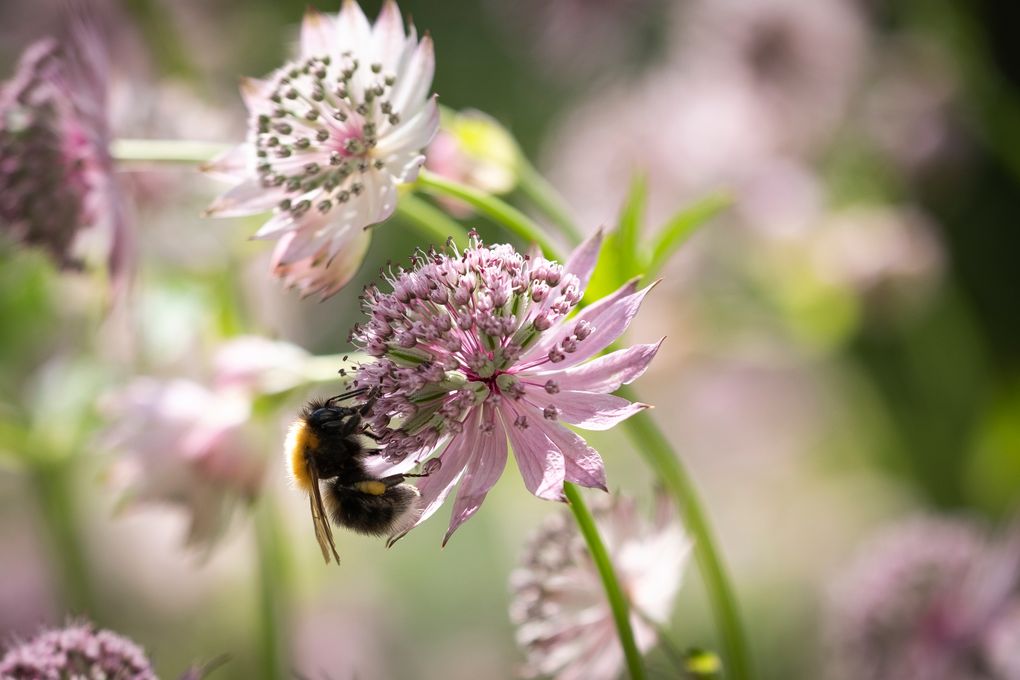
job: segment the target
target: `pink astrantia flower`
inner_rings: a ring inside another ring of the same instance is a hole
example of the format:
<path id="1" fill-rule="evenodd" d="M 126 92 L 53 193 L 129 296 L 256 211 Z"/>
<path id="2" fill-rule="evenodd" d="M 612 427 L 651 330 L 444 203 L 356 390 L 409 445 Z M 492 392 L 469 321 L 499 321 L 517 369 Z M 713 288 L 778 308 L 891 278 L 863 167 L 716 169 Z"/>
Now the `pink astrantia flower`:
<path id="1" fill-rule="evenodd" d="M 24 642 L 12 646 L 0 660 L 0 676 L 6 680 L 44 680 L 66 678 L 120 678 L 136 680 L 156 680 L 157 676 L 143 650 L 132 641 L 108 630 L 98 630 L 90 623 L 75 623 L 64 628 L 47 630 Z"/>
<path id="2" fill-rule="evenodd" d="M 927 680 L 1015 680 L 1020 663 L 1020 646 L 1003 647 L 1002 641 L 1020 639 L 1020 545 L 1020 526 L 1000 536 L 990 536 L 979 524 L 940 517 L 918 517 L 886 528 L 862 550 L 833 583 L 826 619 L 827 636 L 826 677 L 835 680 L 883 680 L 889 678 L 923 678 Z"/>
<path id="3" fill-rule="evenodd" d="M 241 182 L 212 203 L 207 214 L 222 217 L 253 214 L 273 210 L 273 217 L 256 233 L 255 238 L 280 240 L 273 257 L 273 274 L 306 293 L 330 296 L 351 279 L 361 261 L 371 236 L 365 228 L 389 218 L 397 204 L 397 184 L 414 181 L 424 160 L 422 152 L 438 130 L 439 116 L 435 95 L 429 96 L 434 67 L 433 43 L 427 35 L 420 42 L 413 24 L 406 32 L 396 3 L 388 0 L 373 26 L 354 0 L 346 0 L 336 18 L 309 9 L 302 26 L 299 57 L 261 80 L 245 79 L 241 89 L 250 114 L 248 141 L 207 166 L 206 171 Z"/>
<path id="4" fill-rule="evenodd" d="M 476 237 L 465 251 L 419 253 L 412 269 L 389 276 L 392 293 L 369 287 L 361 298 L 370 321 L 353 329 L 352 340 L 377 360 L 358 367 L 357 386 L 368 388 L 375 401 L 368 422 L 381 435 L 382 454 L 391 461 L 419 461 L 436 451 L 439 468 L 430 460 L 431 474 L 420 482 L 421 510 L 418 524 L 433 514 L 460 481 L 446 539 L 475 512 L 504 469 L 510 444 L 527 488 L 540 499 L 563 500 L 563 482 L 606 490 L 604 467 L 600 455 L 566 425 L 604 431 L 648 406 L 609 394 L 642 374 L 657 351 L 659 343 L 638 345 L 594 358 L 627 329 L 649 289 L 632 282 L 568 318 L 581 299 L 596 262 L 602 239 L 600 231 L 577 249 L 564 266 L 539 256 L 526 257 L 508 245 L 484 246 Z"/>
<path id="5" fill-rule="evenodd" d="M 623 665 L 623 653 L 617 637 L 614 621 L 597 569 L 574 522 L 567 512 L 551 516 L 528 542 L 519 567 L 511 575 L 512 600 L 509 613 L 517 627 L 517 641 L 526 654 L 525 676 L 551 676 L 557 680 L 612 680 L 618 677 Z M 657 641 L 656 627 L 666 624 L 690 554 L 691 544 L 662 496 L 652 523 L 643 518 L 631 499 L 621 498 L 593 507 L 595 520 L 631 605 L 631 623 L 638 649 L 646 653 Z"/>
<path id="6" fill-rule="evenodd" d="M 237 500 L 251 500 L 261 488 L 265 462 L 248 446 L 241 429 L 250 417 L 250 400 L 235 392 L 213 392 L 196 383 L 181 379 L 166 382 L 138 377 L 122 389 L 106 397 L 101 406 L 110 423 L 104 438 L 106 446 L 122 455 L 113 469 L 113 482 L 125 491 L 125 500 L 133 504 L 159 503 L 183 506 L 190 515 L 188 545 L 210 547 L 226 526 Z"/>
<path id="7" fill-rule="evenodd" d="M 47 38 L 32 44 L 22 56 L 13 79 L 0 85 L 0 228 L 22 242 L 44 248 L 60 267 L 77 268 L 84 259 L 104 258 L 116 288 L 121 288 L 129 265 L 130 235 L 109 149 L 110 136 L 107 117 L 107 57 L 91 24 L 79 19 L 64 44 Z"/>

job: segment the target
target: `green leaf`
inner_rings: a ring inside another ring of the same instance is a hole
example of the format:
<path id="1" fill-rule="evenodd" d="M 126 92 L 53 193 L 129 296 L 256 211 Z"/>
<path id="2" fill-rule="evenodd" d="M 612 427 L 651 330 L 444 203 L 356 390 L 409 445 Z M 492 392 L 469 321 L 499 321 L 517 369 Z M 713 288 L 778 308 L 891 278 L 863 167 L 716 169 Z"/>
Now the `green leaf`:
<path id="1" fill-rule="evenodd" d="M 630 189 L 622 209 L 616 234 L 617 236 L 615 246 L 618 253 L 618 281 L 621 283 L 641 273 L 643 263 L 639 253 L 639 246 L 640 234 L 643 224 L 648 192 L 647 181 L 643 174 L 637 172 L 632 179 Z"/>
<path id="2" fill-rule="evenodd" d="M 645 272 L 645 278 L 655 278 L 669 259 L 690 237 L 698 228 L 732 205 L 732 197 L 724 193 L 717 193 L 708 196 L 683 209 L 668 221 L 660 232 L 652 251 L 651 257 Z"/>

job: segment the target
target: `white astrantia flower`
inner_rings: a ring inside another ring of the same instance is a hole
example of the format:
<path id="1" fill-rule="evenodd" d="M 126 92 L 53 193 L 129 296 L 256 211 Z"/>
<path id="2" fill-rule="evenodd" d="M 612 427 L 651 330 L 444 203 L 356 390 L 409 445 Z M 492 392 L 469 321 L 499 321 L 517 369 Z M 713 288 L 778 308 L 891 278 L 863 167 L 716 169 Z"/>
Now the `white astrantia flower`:
<path id="1" fill-rule="evenodd" d="M 519 566 L 511 575 L 512 600 L 509 613 L 517 627 L 516 639 L 526 654 L 525 676 L 549 676 L 558 680 L 611 680 L 619 676 L 625 658 L 616 634 L 613 617 L 596 567 L 572 518 L 565 512 L 551 516 L 529 540 Z M 657 643 L 657 628 L 667 623 L 692 546 L 664 496 L 658 496 L 653 521 L 646 521 L 631 498 L 614 497 L 611 502 L 600 502 L 593 507 L 594 517 L 631 607 L 631 622 L 637 647 L 645 653 Z"/>
<path id="2" fill-rule="evenodd" d="M 429 35 L 419 40 L 413 24 L 407 32 L 395 1 L 387 0 L 374 24 L 370 24 L 355 0 L 346 0 L 335 18 L 309 9 L 302 25 L 299 56 L 263 79 L 245 79 L 241 90 L 250 114 L 248 141 L 205 166 L 208 173 L 241 182 L 214 201 L 206 214 L 219 217 L 247 215 L 271 210 L 273 215 L 256 234 L 255 238 L 280 240 L 273 257 L 273 273 L 306 294 L 332 295 L 350 280 L 360 264 L 371 236 L 367 228 L 388 218 L 396 208 L 398 184 L 414 181 L 424 161 L 423 151 L 438 130 L 439 114 L 435 95 L 429 95 L 434 69 L 434 51 Z"/>

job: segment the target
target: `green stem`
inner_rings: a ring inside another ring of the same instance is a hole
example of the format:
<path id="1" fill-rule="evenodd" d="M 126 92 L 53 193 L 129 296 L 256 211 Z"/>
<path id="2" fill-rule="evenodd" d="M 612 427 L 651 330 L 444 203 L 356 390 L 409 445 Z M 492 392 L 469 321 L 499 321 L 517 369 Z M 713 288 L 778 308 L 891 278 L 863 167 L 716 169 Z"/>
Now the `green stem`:
<path id="1" fill-rule="evenodd" d="M 558 246 L 551 241 L 540 228 L 525 215 L 514 207 L 495 197 L 467 185 L 450 180 L 426 170 L 422 170 L 418 175 L 417 185 L 430 193 L 457 199 L 467 203 L 480 212 L 506 228 L 526 241 L 537 243 L 548 257 L 560 252 Z"/>
<path id="2" fill-rule="evenodd" d="M 571 217 L 566 203 L 556 190 L 522 153 L 519 153 L 519 188 L 542 212 L 560 228 L 564 236 L 569 240 L 575 242 L 581 242 L 584 237 Z"/>
<path id="3" fill-rule="evenodd" d="M 91 587 L 90 570 L 81 539 L 81 532 L 77 520 L 76 495 L 72 484 L 74 459 L 70 457 L 52 461 L 40 461 L 32 470 L 32 479 L 47 529 L 56 552 L 55 564 L 59 565 L 64 605 L 74 614 L 83 614 L 95 619 L 98 615 Z"/>
<path id="4" fill-rule="evenodd" d="M 614 568 L 608 552 L 599 534 L 593 517 L 576 486 L 568 482 L 564 484 L 564 491 L 579 528 L 586 542 L 590 554 L 598 570 L 610 605 L 620 642 L 623 648 L 627 669 L 632 680 L 641 680 L 646 677 L 641 655 L 636 644 L 630 620 L 629 602 L 616 576 Z"/>
<path id="5" fill-rule="evenodd" d="M 140 139 L 117 139 L 111 143 L 111 154 L 118 161 L 196 164 L 206 162 L 229 149 L 230 145 L 217 143 L 186 140 Z"/>
<path id="6" fill-rule="evenodd" d="M 623 422 L 624 429 L 675 499 L 684 518 L 686 527 L 694 539 L 696 559 L 714 611 L 728 662 L 727 675 L 731 680 L 749 680 L 753 677 L 747 640 L 740 617 L 735 596 L 696 490 L 692 481 L 668 440 L 648 412 L 641 412 Z M 631 387 L 623 386 L 616 394 L 632 401 L 640 401 Z"/>
<path id="7" fill-rule="evenodd" d="M 268 490 L 260 500 L 255 512 L 255 525 L 258 559 L 259 629 L 258 661 L 260 676 L 266 680 L 278 680 L 288 677 L 286 670 L 286 648 L 287 612 L 285 588 L 286 577 L 285 552 L 282 545 L 283 540 L 275 504 Z"/>
<path id="8" fill-rule="evenodd" d="M 436 245 L 444 245 L 448 238 L 453 237 L 455 242 L 462 247 L 466 246 L 468 241 L 468 232 L 461 224 L 450 218 L 447 214 L 413 194 L 408 193 L 399 199 L 396 212 L 427 238 L 437 239 Z"/>

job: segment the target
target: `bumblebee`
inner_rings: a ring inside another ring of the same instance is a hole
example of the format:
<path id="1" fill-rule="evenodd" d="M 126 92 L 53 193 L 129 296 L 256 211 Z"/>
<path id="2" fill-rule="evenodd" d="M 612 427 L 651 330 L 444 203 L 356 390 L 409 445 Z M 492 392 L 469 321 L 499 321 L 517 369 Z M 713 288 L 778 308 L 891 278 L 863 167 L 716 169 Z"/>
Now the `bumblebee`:
<path id="1" fill-rule="evenodd" d="M 327 564 L 331 556 L 340 563 L 328 517 L 336 524 L 363 534 L 380 536 L 406 532 L 417 518 L 419 492 L 416 487 L 404 483 L 407 477 L 420 477 L 425 475 L 398 474 L 382 477 L 372 476 L 366 464 L 370 457 L 379 453 L 368 442 L 378 437 L 366 429 L 363 419 L 373 400 L 369 398 L 361 407 L 341 406 L 339 402 L 363 395 L 365 390 L 356 390 L 324 400 L 311 400 L 289 429 L 285 444 L 285 453 L 294 485 L 308 494 L 315 535 Z"/>

